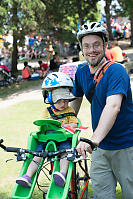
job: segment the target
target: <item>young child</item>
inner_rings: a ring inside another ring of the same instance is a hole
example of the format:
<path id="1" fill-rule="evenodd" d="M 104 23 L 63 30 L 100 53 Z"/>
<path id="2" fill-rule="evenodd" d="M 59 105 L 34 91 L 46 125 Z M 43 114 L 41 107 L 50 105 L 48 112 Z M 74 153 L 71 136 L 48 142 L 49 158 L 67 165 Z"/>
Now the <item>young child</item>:
<path id="1" fill-rule="evenodd" d="M 73 85 L 72 80 L 65 74 L 58 72 L 57 72 L 49 74 L 45 79 L 42 85 L 43 90 L 44 102 L 48 104 L 51 104 L 51 106 L 45 109 L 43 113 L 43 117 L 44 119 L 51 118 L 51 112 L 52 110 L 52 115 L 55 114 L 56 116 L 61 115 L 63 114 L 63 118 L 57 120 L 60 120 L 62 124 L 62 127 L 66 127 L 69 124 L 71 127 L 76 128 L 78 123 L 78 121 L 76 117 L 72 108 L 68 106 L 69 101 L 71 101 L 75 99 L 70 90 Z M 17 179 L 16 182 L 17 183 L 25 187 L 31 187 L 32 183 L 31 179 L 33 175 L 37 170 L 38 168 L 38 164 L 36 164 L 36 162 L 40 163 L 42 158 L 41 157 L 37 157 L 35 156 L 29 166 L 25 175 Z M 61 187 L 63 187 L 65 183 L 65 179 L 67 172 L 69 164 L 69 160 L 61 159 L 60 162 L 60 172 L 55 172 L 53 175 L 54 180 L 55 184 Z M 65 141 L 61 142 L 60 141 L 57 145 L 59 148 L 59 150 L 71 148 L 71 140 L 70 138 Z M 38 146 L 37 147 L 36 151 L 40 151 L 45 150 L 45 148 L 47 144 L 46 142 L 40 142 Z M 67 113 L 67 116 L 65 116 L 65 113 Z M 65 155 L 63 153 L 62 157 Z M 63 84 L 63 80 L 65 81 Z"/>

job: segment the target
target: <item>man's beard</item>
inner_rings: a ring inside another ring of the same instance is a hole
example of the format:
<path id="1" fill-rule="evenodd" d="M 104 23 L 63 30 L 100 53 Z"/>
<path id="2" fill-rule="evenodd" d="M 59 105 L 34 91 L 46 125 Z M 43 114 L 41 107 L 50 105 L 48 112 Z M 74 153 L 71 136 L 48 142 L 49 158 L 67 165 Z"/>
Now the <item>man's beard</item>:
<path id="1" fill-rule="evenodd" d="M 89 64 L 89 65 L 94 67 L 98 66 L 102 59 L 103 59 L 104 55 L 104 52 L 98 59 L 92 60 L 88 59 L 88 58 L 87 56 L 87 60 Z"/>

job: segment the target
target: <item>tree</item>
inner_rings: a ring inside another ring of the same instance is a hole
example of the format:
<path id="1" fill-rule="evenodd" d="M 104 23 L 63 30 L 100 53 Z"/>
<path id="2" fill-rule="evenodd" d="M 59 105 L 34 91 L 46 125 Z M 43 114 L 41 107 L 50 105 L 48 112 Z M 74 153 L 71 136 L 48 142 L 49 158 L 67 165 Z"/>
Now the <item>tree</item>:
<path id="1" fill-rule="evenodd" d="M 63 30 L 70 31 L 74 30 L 77 31 L 77 25 L 79 22 L 81 26 L 86 20 L 92 21 L 97 19 L 97 12 L 98 14 L 97 6 L 97 2 L 100 0 L 72 0 L 68 1 L 64 0 L 50 0 L 52 1 L 46 0 L 41 0 L 41 2 L 43 2 L 46 7 L 46 15 L 47 15 L 46 19 L 48 22 L 46 23 L 54 29 L 52 30 L 58 29 L 62 31 Z"/>
<path id="2" fill-rule="evenodd" d="M 7 1 L 9 0 L 3 0 L 0 6 L 0 10 L 3 10 L 3 13 L 0 13 L 0 23 L 2 25 L 0 31 L 1 33 L 6 32 L 4 33 L 8 33 L 8 31 L 12 32 L 13 38 L 13 42 L 12 61 L 12 73 L 16 73 L 17 71 L 17 65 L 18 49 L 18 45 L 23 45 L 25 37 L 25 35 L 29 34 L 29 33 L 35 31 L 33 30 L 39 31 L 40 29 L 39 25 L 41 25 L 41 23 L 39 23 L 43 18 L 43 12 L 45 11 L 45 7 L 44 4 L 43 4 L 37 0 L 31 1 L 33 0 L 22 0 L 24 1 L 18 0 L 13 0 Z M 38 23 L 38 27 L 37 25 Z"/>
<path id="3" fill-rule="evenodd" d="M 133 46 L 133 6 L 131 6 L 130 9 L 130 14 L 131 28 L 131 46 Z"/>
<path id="4" fill-rule="evenodd" d="M 46 35 L 50 34 L 54 34 L 59 39 L 63 41 L 67 40 L 70 41 L 77 38 L 72 34 L 72 30 L 77 31 L 77 25 L 79 22 L 81 26 L 86 20 L 92 21 L 97 19 L 97 5 L 98 0 L 72 0 L 68 1 L 64 0 L 25 0 L 2 0 L 0 6 L 0 24 L 2 28 L 0 28 L 0 32 L 3 33 L 3 32 L 8 33 L 8 31 L 12 32 L 13 36 L 13 41 L 12 64 L 12 72 L 15 73 L 17 72 L 17 63 L 18 45 L 23 47 L 25 36 L 31 32 L 36 31 L 36 33 L 45 33 Z M 68 37 L 65 36 L 68 35 Z"/>
<path id="5" fill-rule="evenodd" d="M 70 16 L 73 16 L 73 20 L 79 22 L 80 22 L 81 26 L 85 21 L 89 20 L 87 21 L 93 21 L 97 20 L 97 12 L 98 14 L 97 4 L 98 0 L 73 0 L 69 2 L 71 3 L 70 4 L 68 8 L 69 9 L 68 12 Z"/>
<path id="6" fill-rule="evenodd" d="M 105 0 L 105 7 L 106 21 L 107 27 L 109 35 L 109 39 L 112 40 L 113 39 L 112 30 L 111 24 L 110 20 L 111 20 L 110 8 L 112 1 L 113 0 Z"/>

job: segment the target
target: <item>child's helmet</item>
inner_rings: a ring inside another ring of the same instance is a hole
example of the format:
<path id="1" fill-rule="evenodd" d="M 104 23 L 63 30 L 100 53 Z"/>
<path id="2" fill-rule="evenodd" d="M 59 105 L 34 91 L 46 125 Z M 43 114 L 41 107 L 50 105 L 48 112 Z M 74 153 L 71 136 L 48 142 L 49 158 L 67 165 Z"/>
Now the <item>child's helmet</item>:
<path id="1" fill-rule="evenodd" d="M 79 30 L 77 34 L 77 38 L 80 43 L 80 46 L 82 42 L 82 38 L 86 35 L 90 34 L 95 35 L 97 35 L 101 37 L 106 41 L 108 40 L 108 33 L 106 29 L 102 24 L 95 22 L 90 22 L 92 23 L 87 22 L 86 24 L 82 25 L 80 30 Z"/>
<path id="2" fill-rule="evenodd" d="M 72 95 L 71 91 L 73 87 L 73 83 L 70 77 L 64 73 L 60 72 L 54 72 L 47 75 L 42 84 L 42 93 L 44 98 L 44 102 L 47 103 L 53 104 L 57 102 L 59 100 L 64 99 L 68 99 L 70 101 L 74 100 L 76 98 Z M 56 89 L 61 87 L 66 89 L 62 90 L 64 89 L 59 89 L 62 93 L 62 98 L 60 94 L 58 100 L 56 96 L 56 100 L 52 100 L 52 92 L 57 94 L 58 93 Z M 63 97 L 63 92 L 65 93 Z"/>
<path id="3" fill-rule="evenodd" d="M 70 77 L 64 73 L 60 72 L 53 72 L 48 75 L 46 77 L 43 82 L 42 87 L 43 90 L 47 89 L 51 89 L 53 88 L 65 86 L 73 88 L 73 83 Z"/>

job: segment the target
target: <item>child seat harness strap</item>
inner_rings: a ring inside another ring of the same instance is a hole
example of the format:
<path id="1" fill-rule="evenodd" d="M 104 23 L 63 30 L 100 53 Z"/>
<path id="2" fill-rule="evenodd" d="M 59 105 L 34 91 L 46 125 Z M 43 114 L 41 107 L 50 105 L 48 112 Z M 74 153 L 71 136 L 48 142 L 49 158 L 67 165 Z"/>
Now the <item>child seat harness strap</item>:
<path id="1" fill-rule="evenodd" d="M 91 104 L 92 100 L 94 93 L 96 87 L 104 75 L 108 67 L 112 64 L 114 63 L 110 61 L 106 61 L 105 64 L 100 67 L 96 72 L 94 76 L 93 83 L 93 85 L 90 91 L 90 100 L 89 100 Z"/>
<path id="2" fill-rule="evenodd" d="M 55 120 L 61 119 L 68 116 L 76 116 L 75 113 L 71 112 L 58 115 L 56 115 L 53 111 L 51 107 L 47 107 L 48 110 L 52 118 Z"/>

